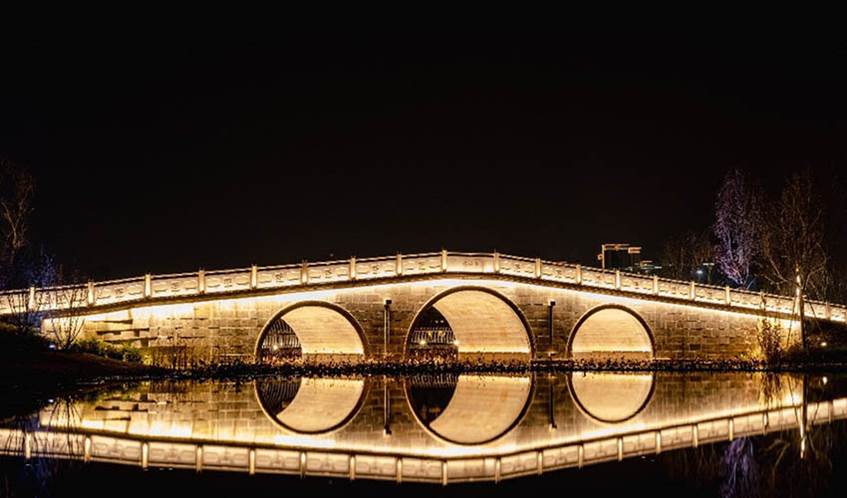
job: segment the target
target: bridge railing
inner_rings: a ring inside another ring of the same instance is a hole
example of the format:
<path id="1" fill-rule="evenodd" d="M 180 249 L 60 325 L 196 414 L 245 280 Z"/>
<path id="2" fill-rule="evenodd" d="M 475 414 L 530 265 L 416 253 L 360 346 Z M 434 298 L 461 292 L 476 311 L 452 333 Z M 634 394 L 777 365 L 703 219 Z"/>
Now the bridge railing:
<path id="1" fill-rule="evenodd" d="M 574 264 L 494 253 L 440 252 L 342 260 L 235 269 L 159 275 L 95 282 L 74 286 L 23 289 L 0 292 L 0 316 L 17 313 L 24 309 L 44 311 L 65 309 L 78 306 L 96 307 L 138 302 L 152 299 L 187 298 L 206 294 L 213 295 L 314 285 L 438 274 L 496 274 L 525 279 L 569 284 L 602 291 L 616 291 L 675 300 L 772 312 L 791 315 L 798 313 L 798 301 L 794 297 L 756 292 L 583 266 Z M 847 322 L 847 306 L 806 300 L 804 314 L 822 319 L 843 322 Z"/>

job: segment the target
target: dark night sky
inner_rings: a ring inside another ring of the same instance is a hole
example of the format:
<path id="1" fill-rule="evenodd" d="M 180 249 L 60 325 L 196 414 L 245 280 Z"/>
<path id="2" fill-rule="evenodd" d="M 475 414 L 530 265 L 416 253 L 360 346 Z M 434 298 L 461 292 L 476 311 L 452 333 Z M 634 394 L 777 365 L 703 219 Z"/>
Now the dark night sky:
<path id="1" fill-rule="evenodd" d="M 810 164 L 827 185 L 844 185 L 838 169 L 847 161 L 847 54 L 844 43 L 823 39 L 783 40 L 761 37 L 733 41 L 623 38 L 617 41 L 596 36 L 531 37 L 504 34 L 498 37 L 374 37 L 368 40 L 316 36 L 248 42 L 85 40 L 20 40 L 1 49 L 7 71 L 0 84 L 0 153 L 32 168 L 38 179 L 34 238 L 67 263 L 96 278 L 298 261 L 448 249 L 505 252 L 590 263 L 601 242 L 625 241 L 644 245 L 646 255 L 656 257 L 665 239 L 687 229 L 708 227 L 716 188 L 728 167 L 743 166 L 774 190 L 788 172 Z"/>

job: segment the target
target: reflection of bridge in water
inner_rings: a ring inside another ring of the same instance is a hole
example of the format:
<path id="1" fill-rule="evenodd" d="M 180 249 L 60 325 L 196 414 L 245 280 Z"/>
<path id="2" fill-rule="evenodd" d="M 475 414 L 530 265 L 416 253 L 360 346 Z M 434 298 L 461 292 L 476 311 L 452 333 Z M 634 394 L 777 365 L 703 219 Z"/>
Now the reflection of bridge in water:
<path id="1" fill-rule="evenodd" d="M 648 454 L 789 429 L 804 433 L 812 426 L 847 417 L 847 397 L 805 403 L 805 419 L 802 381 L 796 377 L 730 373 L 656 374 L 575 373 L 558 376 L 441 375 L 436 378 L 324 378 L 264 379 L 249 387 L 233 383 L 145 383 L 130 392 L 66 406 L 48 406 L 39 413 L 39 430 L 0 429 L 3 452 L 27 457 L 50 456 L 153 467 L 204 469 L 449 483 L 473 480 L 496 480 Z"/>

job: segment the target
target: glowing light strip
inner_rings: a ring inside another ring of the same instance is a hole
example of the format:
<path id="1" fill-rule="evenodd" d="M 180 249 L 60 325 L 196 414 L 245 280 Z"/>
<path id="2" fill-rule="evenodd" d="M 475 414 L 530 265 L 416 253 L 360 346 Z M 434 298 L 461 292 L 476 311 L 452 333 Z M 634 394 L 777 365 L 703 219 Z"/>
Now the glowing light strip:
<path id="1" fill-rule="evenodd" d="M 90 294 L 87 304 L 91 307 L 98 307 L 96 290 L 118 285 L 140 285 L 141 289 L 124 293 L 101 304 L 110 305 L 132 303 L 154 298 L 193 298 L 205 293 L 284 289 L 310 283 L 309 269 L 337 269 L 350 265 L 346 276 L 333 273 L 315 282 L 319 285 L 370 279 L 402 278 L 404 273 L 414 276 L 454 272 L 488 274 L 496 274 L 627 292 L 695 303 L 732 306 L 750 309 L 760 309 L 759 299 L 771 300 L 764 307 L 766 311 L 789 314 L 794 311 L 779 304 L 794 298 L 734 289 L 727 294 L 726 288 L 666 279 L 658 279 L 636 274 L 625 274 L 614 271 L 493 253 L 442 253 L 403 255 L 361 259 L 376 268 L 372 274 L 358 272 L 355 257 L 351 260 L 295 265 L 215 271 L 154 276 L 148 274 L 143 277 L 88 284 L 82 287 Z M 810 311 L 814 312 L 815 306 L 824 308 L 823 320 L 847 322 L 847 307 L 823 302 L 807 301 Z M 281 284 L 259 285 L 258 272 L 283 272 L 300 269 L 300 279 Z M 440 259 L 440 264 L 405 268 L 397 264 L 406 261 Z M 54 296 L 68 286 L 38 289 L 38 295 Z M 10 314 L 15 311 L 8 300 L 0 299 L 0 314 Z M 209 279 L 222 281 L 215 285 L 223 290 L 210 290 L 205 282 Z M 676 291 L 661 292 L 659 283 L 676 286 Z M 0 294 L 12 297 L 28 291 L 24 290 L 12 290 Z M 64 305 L 54 305 L 51 299 L 46 309 L 66 309 Z M 629 282 L 640 282 L 645 285 L 622 285 L 622 277 Z M 697 296 L 697 290 L 703 290 L 707 296 Z M 458 267 L 451 268 L 451 256 Z M 746 299 L 733 300 L 734 295 Z M 575 272 L 573 277 L 564 274 Z M 584 278 L 593 275 L 594 279 Z"/>

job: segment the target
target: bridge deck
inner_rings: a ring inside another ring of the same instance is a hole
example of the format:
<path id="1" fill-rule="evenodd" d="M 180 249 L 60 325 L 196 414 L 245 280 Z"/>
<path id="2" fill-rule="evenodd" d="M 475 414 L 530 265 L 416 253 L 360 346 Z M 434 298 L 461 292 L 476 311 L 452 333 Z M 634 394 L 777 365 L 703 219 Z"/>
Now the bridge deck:
<path id="1" fill-rule="evenodd" d="M 793 297 L 762 293 L 581 266 L 573 264 L 492 253 L 443 252 L 384 257 L 263 267 L 253 266 L 241 269 L 161 275 L 153 275 L 72 286 L 22 289 L 0 292 L 0 316 L 17 313 L 23 310 L 53 311 L 74 310 L 94 313 L 111 309 L 121 309 L 149 303 L 210 300 L 227 296 L 291 292 L 330 286 L 367 284 L 412 280 L 435 275 L 484 275 L 500 279 L 519 279 L 543 285 L 567 285 L 590 291 L 616 292 L 631 296 L 652 299 L 658 298 L 696 305 L 773 313 L 786 316 L 798 314 L 798 301 Z M 836 322 L 847 322 L 847 306 L 817 301 L 805 301 L 805 316 Z"/>

